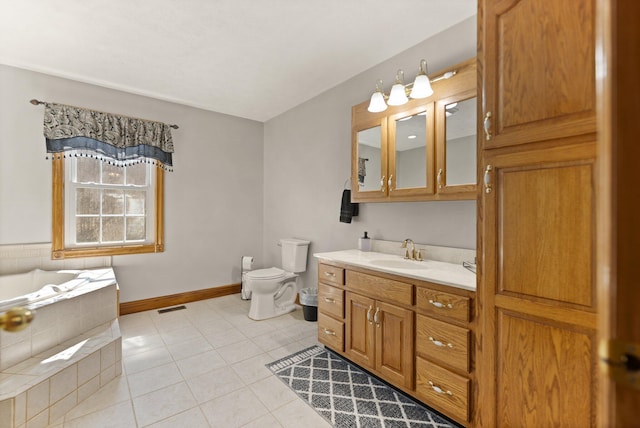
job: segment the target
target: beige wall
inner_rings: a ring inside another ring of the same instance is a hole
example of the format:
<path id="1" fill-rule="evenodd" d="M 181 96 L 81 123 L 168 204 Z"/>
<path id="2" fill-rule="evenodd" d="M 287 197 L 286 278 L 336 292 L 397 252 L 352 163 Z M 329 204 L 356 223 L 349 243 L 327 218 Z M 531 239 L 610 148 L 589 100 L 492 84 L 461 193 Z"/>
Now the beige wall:
<path id="1" fill-rule="evenodd" d="M 357 239 L 366 230 L 374 238 L 396 241 L 411 238 L 418 243 L 476 249 L 476 201 L 406 203 L 369 203 L 360 205 L 360 215 L 351 224 L 339 223 L 339 209 L 344 181 L 350 177 L 350 129 L 351 107 L 367 99 L 374 90 L 376 79 L 383 78 L 387 93 L 398 68 L 404 69 L 407 80 L 415 76 L 420 59 L 427 59 L 430 73 L 471 58 L 476 55 L 476 18 L 475 16 L 364 72 L 301 105 L 265 123 L 264 196 L 264 255 L 269 265 L 280 264 L 279 250 L 276 244 L 279 237 L 297 237 L 311 240 L 310 253 L 353 248 L 357 248 Z M 308 272 L 302 276 L 306 285 L 316 285 L 316 260 L 310 257 Z M 331 65 L 327 63 L 326 72 L 331 73 Z"/>
<path id="2" fill-rule="evenodd" d="M 263 123 L 215 113 L 41 74 L 0 65 L 0 244 L 51 242 L 51 167 L 45 159 L 44 139 L 42 135 L 43 107 L 29 104 L 31 98 L 81 106 L 94 109 L 179 124 L 180 129 L 173 131 L 176 153 L 174 157 L 175 171 L 166 174 L 165 238 L 166 249 L 165 253 L 114 257 L 113 263 L 121 288 L 121 301 L 129 301 L 240 282 L 239 264 L 242 254 L 252 254 L 260 261 L 262 242 Z"/>

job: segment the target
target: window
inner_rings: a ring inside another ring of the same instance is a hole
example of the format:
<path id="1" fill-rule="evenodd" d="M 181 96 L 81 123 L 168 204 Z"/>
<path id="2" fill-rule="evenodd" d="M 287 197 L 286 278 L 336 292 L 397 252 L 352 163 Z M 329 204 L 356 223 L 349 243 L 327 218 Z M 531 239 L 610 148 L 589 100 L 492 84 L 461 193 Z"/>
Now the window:
<path id="1" fill-rule="evenodd" d="M 59 259 L 70 257 L 79 257 L 157 252 L 163 251 L 163 169 L 149 164 L 144 163 L 123 167 L 118 167 L 94 158 L 80 157 L 69 157 L 62 159 L 56 158 L 53 162 L 53 247 L 52 258 Z"/>

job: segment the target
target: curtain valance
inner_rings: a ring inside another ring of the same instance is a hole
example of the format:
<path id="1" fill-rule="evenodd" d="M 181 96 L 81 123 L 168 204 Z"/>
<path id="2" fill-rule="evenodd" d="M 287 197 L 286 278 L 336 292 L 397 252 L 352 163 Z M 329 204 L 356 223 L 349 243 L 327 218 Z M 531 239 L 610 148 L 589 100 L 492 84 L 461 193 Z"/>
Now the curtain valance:
<path id="1" fill-rule="evenodd" d="M 45 102 L 44 125 L 44 133 L 48 153 L 76 156 L 90 156 L 120 166 L 144 162 L 153 162 L 168 170 L 172 169 L 172 155 L 174 151 L 170 125 L 163 123 L 90 110 L 72 106 Z"/>

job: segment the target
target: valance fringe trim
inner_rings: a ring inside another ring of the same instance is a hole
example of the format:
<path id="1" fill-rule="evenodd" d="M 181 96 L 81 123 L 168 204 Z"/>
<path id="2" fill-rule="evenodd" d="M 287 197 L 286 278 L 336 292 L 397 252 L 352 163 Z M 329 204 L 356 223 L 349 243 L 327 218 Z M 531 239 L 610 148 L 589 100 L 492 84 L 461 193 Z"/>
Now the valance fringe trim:
<path id="1" fill-rule="evenodd" d="M 45 103 L 44 132 L 47 152 L 63 158 L 68 157 L 92 157 L 116 166 L 123 166 L 141 163 L 149 163 L 161 166 L 168 171 L 172 171 L 172 154 L 174 150 L 171 134 L 170 125 L 162 123 L 79 108 L 60 104 Z"/>

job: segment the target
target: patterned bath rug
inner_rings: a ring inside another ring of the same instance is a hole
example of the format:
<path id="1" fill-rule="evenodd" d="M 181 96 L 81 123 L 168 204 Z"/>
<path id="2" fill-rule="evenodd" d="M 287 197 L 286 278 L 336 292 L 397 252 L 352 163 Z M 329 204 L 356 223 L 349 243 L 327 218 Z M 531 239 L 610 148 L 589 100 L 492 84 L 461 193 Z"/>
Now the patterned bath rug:
<path id="1" fill-rule="evenodd" d="M 395 390 L 337 355 L 318 346 L 314 346 L 266 365 L 270 370 L 336 428 L 401 428 L 451 428 L 457 426 L 403 394 Z"/>

